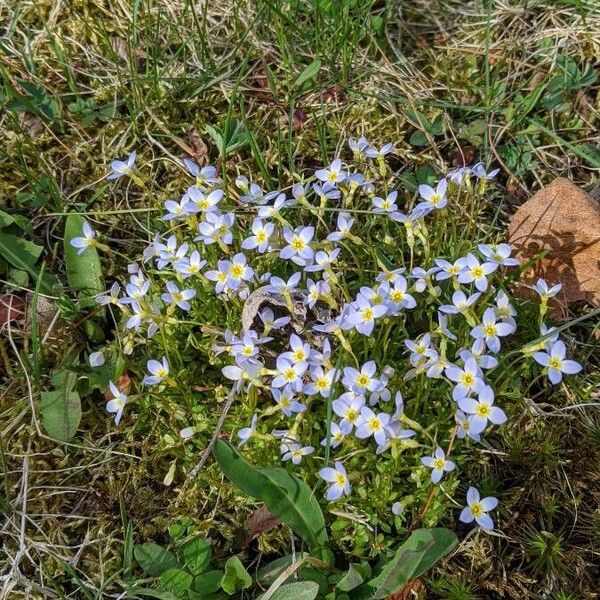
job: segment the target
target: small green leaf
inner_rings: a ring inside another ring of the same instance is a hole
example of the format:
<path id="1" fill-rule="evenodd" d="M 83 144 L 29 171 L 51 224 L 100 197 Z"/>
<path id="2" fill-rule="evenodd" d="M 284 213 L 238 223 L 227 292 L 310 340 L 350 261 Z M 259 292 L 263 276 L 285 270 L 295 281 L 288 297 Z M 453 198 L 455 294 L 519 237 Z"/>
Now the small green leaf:
<path id="1" fill-rule="evenodd" d="M 188 590 L 190 590 L 193 580 L 193 576 L 189 573 L 181 569 L 175 568 L 171 568 L 160 574 L 159 587 L 162 589 L 174 593 L 179 598 L 185 598 Z"/>
<path id="2" fill-rule="evenodd" d="M 272 596 L 270 596 L 270 600 L 314 600 L 317 596 L 319 592 L 319 586 L 317 583 L 310 581 L 302 581 L 285 584 L 278 588 Z"/>
<path id="3" fill-rule="evenodd" d="M 0 229 L 3 228 L 7 227 L 14 222 L 14 220 L 12 216 L 5 212 L 0 210 Z"/>
<path id="4" fill-rule="evenodd" d="M 41 392 L 41 405 L 42 421 L 45 429 L 49 436 L 58 441 L 65 442 L 71 439 L 76 432 L 81 419 L 81 407 L 80 398 L 75 389 L 77 375 L 70 371 L 60 370 L 54 372 L 52 378 L 53 390 Z"/>
<path id="5" fill-rule="evenodd" d="M 419 147 L 427 146 L 429 143 L 427 136 L 421 130 L 416 130 L 411 134 L 409 141 L 411 145 Z"/>
<path id="6" fill-rule="evenodd" d="M 321 62 L 319 59 L 315 59 L 306 67 L 298 77 L 294 83 L 294 87 L 300 87 L 306 82 L 312 79 L 317 75 L 320 70 L 321 66 Z"/>
<path id="7" fill-rule="evenodd" d="M 81 296 L 81 307 L 87 307 L 96 306 L 93 297 L 105 291 L 104 279 L 102 273 L 99 255 L 95 247 L 88 247 L 80 256 L 70 242 L 74 238 L 82 236 L 83 225 L 86 220 L 80 215 L 72 213 L 67 216 L 65 225 L 64 240 L 64 252 L 68 279 L 70 287 Z"/>
<path id="8" fill-rule="evenodd" d="M 223 572 L 219 570 L 212 570 L 203 573 L 194 578 L 191 590 L 200 594 L 210 594 L 218 591 L 221 585 L 221 581 L 223 576 Z"/>
<path id="9" fill-rule="evenodd" d="M 221 580 L 221 588 L 230 595 L 248 588 L 252 585 L 252 579 L 238 557 L 236 556 L 231 556 L 226 562 L 223 576 Z"/>
<path id="10" fill-rule="evenodd" d="M 145 572 L 154 577 L 158 577 L 167 570 L 179 567 L 178 559 L 171 552 L 157 544 L 153 543 L 147 543 L 140 545 L 136 545 L 134 549 L 134 555 L 140 566 Z"/>
<path id="11" fill-rule="evenodd" d="M 185 545 L 183 552 L 185 565 L 193 575 L 197 575 L 203 572 L 208 566 L 212 557 L 212 552 L 210 544 L 205 539 L 196 539 Z"/>
<path id="12" fill-rule="evenodd" d="M 264 503 L 269 511 L 290 526 L 295 533 L 305 540 L 311 550 L 319 550 L 327 545 L 328 539 L 323 514 L 317 501 L 308 485 L 282 468 L 254 468 L 230 444 L 218 439 L 213 452 L 223 472 L 239 489 Z"/>

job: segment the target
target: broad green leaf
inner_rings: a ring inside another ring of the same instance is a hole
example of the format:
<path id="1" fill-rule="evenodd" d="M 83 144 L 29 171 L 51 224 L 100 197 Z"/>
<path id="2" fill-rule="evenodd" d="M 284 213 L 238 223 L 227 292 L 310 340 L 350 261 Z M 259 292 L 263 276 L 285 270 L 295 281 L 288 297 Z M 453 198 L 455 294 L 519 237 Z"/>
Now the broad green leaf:
<path id="1" fill-rule="evenodd" d="M 30 274 L 35 275 L 34 266 L 38 259 L 43 249 L 42 247 L 20 237 L 0 231 L 0 256 L 16 268 L 29 272 Z"/>
<path id="2" fill-rule="evenodd" d="M 419 130 L 415 130 L 411 135 L 409 141 L 411 145 L 419 147 L 427 146 L 430 143 L 425 133 Z"/>
<path id="3" fill-rule="evenodd" d="M 318 73 L 321 67 L 321 62 L 319 59 L 315 59 L 306 67 L 298 77 L 294 83 L 294 87 L 300 87 L 306 82 L 314 78 Z"/>
<path id="4" fill-rule="evenodd" d="M 221 581 L 223 576 L 223 572 L 219 570 L 212 570 L 203 573 L 195 577 L 191 590 L 200 594 L 210 594 L 218 591 L 221 585 Z"/>
<path id="5" fill-rule="evenodd" d="M 74 372 L 63 370 L 54 372 L 52 379 L 54 390 L 41 392 L 41 409 L 43 425 L 48 435 L 58 441 L 65 442 L 71 439 L 76 432 L 81 419 L 81 407 L 80 398 L 75 388 L 77 376 Z"/>
<path id="6" fill-rule="evenodd" d="M 314 600 L 317 596 L 319 592 L 319 586 L 317 583 L 310 581 L 302 581 L 282 585 L 271 595 L 269 600 Z M 258 600 L 263 597 L 262 595 Z"/>
<path id="7" fill-rule="evenodd" d="M 435 528 L 433 529 L 419 529 L 412 532 L 409 538 L 399 547 L 394 556 L 383 568 L 379 574 L 373 579 L 353 592 L 353 597 L 357 600 L 377 600 L 382 599 L 401 590 L 408 582 L 418 577 L 430 569 L 456 546 L 457 542 L 456 535 L 450 530 L 443 528 Z"/>
<path id="8" fill-rule="evenodd" d="M 226 562 L 223 576 L 220 585 L 223 590 L 230 595 L 232 595 L 242 590 L 249 588 L 252 584 L 252 579 L 238 557 L 236 556 L 231 556 Z"/>
<path id="9" fill-rule="evenodd" d="M 282 468 L 254 468 L 230 444 L 218 439 L 214 449 L 214 454 L 224 474 L 238 487 L 244 492 L 264 503 L 269 511 L 290 526 L 292 530 L 304 540 L 312 551 L 326 547 L 328 540 L 323 514 L 320 507 L 308 485 Z"/>
<path id="10" fill-rule="evenodd" d="M 196 539 L 185 545 L 183 552 L 185 565 L 193 575 L 197 575 L 203 572 L 208 566 L 212 557 L 212 552 L 210 544 L 205 539 Z"/>
<path id="11" fill-rule="evenodd" d="M 162 589 L 174 593 L 179 598 L 186 598 L 188 590 L 191 588 L 193 577 L 190 573 L 178 568 L 171 568 L 160 574 L 159 587 Z"/>
<path id="12" fill-rule="evenodd" d="M 136 545 L 134 549 L 134 555 L 140 566 L 143 570 L 151 576 L 157 577 L 169 569 L 178 568 L 179 564 L 177 558 L 171 552 L 157 544 L 153 543 L 146 543 L 141 545 Z"/>
<path id="13" fill-rule="evenodd" d="M 68 279 L 70 287 L 79 294 L 82 299 L 81 306 L 85 307 L 96 306 L 92 297 L 103 292 L 105 288 L 104 279 L 102 273 L 99 255 L 95 247 L 88 247 L 81 255 L 77 255 L 77 249 L 72 246 L 70 242 L 73 238 L 82 237 L 84 218 L 80 215 L 72 213 L 68 215 L 66 219 L 64 237 L 64 252 Z"/>
<path id="14" fill-rule="evenodd" d="M 363 583 L 363 578 L 360 572 L 351 564 L 350 565 L 347 572 L 343 576 L 336 584 L 336 588 L 343 592 L 347 592 L 352 590 L 356 588 Z"/>

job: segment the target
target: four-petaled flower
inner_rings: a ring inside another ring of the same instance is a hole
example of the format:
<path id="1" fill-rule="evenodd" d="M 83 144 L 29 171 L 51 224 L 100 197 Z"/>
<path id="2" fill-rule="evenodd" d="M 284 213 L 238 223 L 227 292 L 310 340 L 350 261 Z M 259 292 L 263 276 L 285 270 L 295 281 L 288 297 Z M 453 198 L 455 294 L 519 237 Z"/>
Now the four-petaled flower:
<path id="1" fill-rule="evenodd" d="M 78 237 L 72 238 L 70 241 L 71 246 L 78 249 L 76 254 L 80 255 L 88 248 L 94 246 L 96 243 L 96 233 L 91 227 L 88 222 L 84 220 L 82 229 L 83 237 Z"/>
<path id="2" fill-rule="evenodd" d="M 432 456 L 422 457 L 421 462 L 423 465 L 432 469 L 431 478 L 432 483 L 437 484 L 442 478 L 445 472 L 449 472 L 455 469 L 455 463 L 447 459 L 444 451 L 441 447 L 437 447 Z"/>
<path id="3" fill-rule="evenodd" d="M 546 368 L 549 380 L 553 384 L 557 384 L 561 382 L 563 374 L 574 374 L 580 372 L 582 367 L 577 361 L 566 359 L 566 347 L 563 341 L 558 340 L 553 343 L 547 352 L 535 352 L 533 355 L 534 360 Z"/>
<path id="4" fill-rule="evenodd" d="M 479 491 L 474 487 L 470 486 L 467 492 L 467 506 L 460 512 L 459 521 L 466 523 L 470 523 L 474 521 L 483 529 L 488 531 L 493 529 L 494 524 L 491 518 L 487 513 L 495 509 L 498 505 L 498 501 L 495 497 L 489 496 L 481 500 Z"/>
<path id="5" fill-rule="evenodd" d="M 334 468 L 330 467 L 325 467 L 319 471 L 319 476 L 328 483 L 328 489 L 326 495 L 326 499 L 329 501 L 333 501 L 338 499 L 343 495 L 349 495 L 351 491 L 351 488 L 348 476 L 345 468 L 341 462 L 337 461 L 336 460 Z"/>

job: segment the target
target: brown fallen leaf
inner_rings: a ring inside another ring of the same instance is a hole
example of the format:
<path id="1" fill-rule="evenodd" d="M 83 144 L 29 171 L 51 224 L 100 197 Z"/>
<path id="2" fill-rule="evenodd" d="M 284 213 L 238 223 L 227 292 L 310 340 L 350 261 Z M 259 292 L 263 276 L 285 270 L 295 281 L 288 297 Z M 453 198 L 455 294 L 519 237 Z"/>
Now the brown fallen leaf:
<path id="1" fill-rule="evenodd" d="M 187 136 L 193 151 L 192 158 L 202 167 L 208 163 L 208 153 L 209 151 L 207 146 L 203 139 L 194 127 L 187 130 Z"/>
<path id="2" fill-rule="evenodd" d="M 557 178 L 552 183 L 538 191 L 533 197 L 522 205 L 511 218 L 509 225 L 509 242 L 515 250 L 516 256 L 524 263 L 545 250 L 548 254 L 523 275 L 524 283 L 533 284 L 540 277 L 546 279 L 549 284 L 562 283 L 563 287 L 560 294 L 549 305 L 564 315 L 567 304 L 579 301 L 584 301 L 600 306 L 600 208 L 593 198 L 567 179 Z M 525 297 L 530 296 L 527 288 L 521 287 L 516 291 Z"/>
<path id="3" fill-rule="evenodd" d="M 462 167 L 471 165 L 475 160 L 478 151 L 472 146 L 468 145 L 463 146 L 465 147 L 459 147 L 452 153 L 451 158 L 451 162 L 452 166 L 457 167 Z"/>
<path id="4" fill-rule="evenodd" d="M 26 311 L 25 299 L 15 294 L 2 294 L 0 297 L 0 326 L 2 326 L 8 322 L 24 318 Z"/>
<path id="5" fill-rule="evenodd" d="M 305 111 L 299 108 L 294 110 L 292 117 L 292 131 L 298 131 L 303 125 L 306 121 L 308 117 Z M 284 113 L 279 120 L 281 126 L 287 126 L 289 122 L 289 117 L 287 113 Z"/>
<path id="6" fill-rule="evenodd" d="M 247 520 L 245 524 L 245 529 L 247 534 L 244 545 L 247 546 L 255 539 L 261 535 L 275 528 L 281 523 L 280 519 L 269 512 L 265 507 L 261 507 L 254 511 L 254 512 Z"/>
<path id="7" fill-rule="evenodd" d="M 120 376 L 118 378 L 116 382 L 115 381 L 116 385 L 119 390 L 127 395 L 129 393 L 129 389 L 131 384 L 131 380 L 127 371 Z M 110 390 L 106 390 L 104 395 L 106 401 L 112 400 L 113 396 Z"/>
<path id="8" fill-rule="evenodd" d="M 424 600 L 426 596 L 425 586 L 419 578 L 410 582 L 399 591 L 391 595 L 387 596 L 385 600 Z"/>

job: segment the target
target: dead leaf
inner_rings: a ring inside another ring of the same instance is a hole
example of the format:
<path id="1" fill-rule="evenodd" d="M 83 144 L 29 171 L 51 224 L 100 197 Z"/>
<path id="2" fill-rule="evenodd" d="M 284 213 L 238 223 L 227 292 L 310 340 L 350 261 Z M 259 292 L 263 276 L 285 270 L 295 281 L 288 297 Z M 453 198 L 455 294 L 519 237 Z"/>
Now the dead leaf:
<path id="1" fill-rule="evenodd" d="M 129 389 L 131 384 L 131 380 L 127 371 L 117 378 L 116 385 L 119 390 L 127 395 L 129 393 Z M 106 390 L 104 395 L 106 400 L 112 400 L 113 396 L 110 390 Z"/>
<path id="2" fill-rule="evenodd" d="M 541 276 L 550 284 L 562 283 L 563 287 L 560 294 L 555 299 L 554 308 L 564 312 L 567 305 L 579 301 L 586 301 L 594 305 L 600 305 L 600 208 L 593 198 L 567 179 L 557 178 L 549 185 L 540 190 L 516 211 L 509 222 L 509 241 L 521 261 L 529 260 L 543 251 L 547 251 L 547 255 L 522 276 L 526 283 L 532 284 Z M 528 296 L 527 289 L 519 288 L 522 295 Z"/>
<path id="3" fill-rule="evenodd" d="M 335 85 L 329 88 L 322 93 L 321 98 L 323 102 L 331 100 L 338 101 L 343 101 L 346 97 L 344 92 L 342 88 L 339 84 L 335 84 Z"/>
<path id="4" fill-rule="evenodd" d="M 192 157 L 201 167 L 205 166 L 208 162 L 208 147 L 201 136 L 193 126 L 187 132 L 188 141 L 190 142 L 191 149 L 193 150 Z"/>
<path id="5" fill-rule="evenodd" d="M 477 155 L 478 151 L 472 146 L 467 145 L 463 147 L 458 148 L 452 153 L 451 160 L 452 166 L 457 167 L 461 167 L 468 166 L 474 163 L 475 159 Z"/>
<path id="6" fill-rule="evenodd" d="M 426 596 L 425 586 L 419 578 L 410 582 L 398 592 L 386 597 L 386 600 L 424 600 Z"/>
<path id="7" fill-rule="evenodd" d="M 0 327 L 11 321 L 22 319 L 26 313 L 26 309 L 25 300 L 21 297 L 15 294 L 2 294 L 0 297 Z"/>
<path id="8" fill-rule="evenodd" d="M 292 131 L 298 131 L 303 125 L 307 120 L 307 115 L 305 111 L 298 108 L 294 110 L 292 117 Z M 289 120 L 288 114 L 286 113 L 280 117 L 279 121 L 282 126 L 288 126 Z"/>
<path id="9" fill-rule="evenodd" d="M 245 546 L 249 545 L 254 539 L 278 526 L 282 522 L 279 518 L 271 514 L 265 507 L 261 507 L 254 511 L 254 512 L 248 519 L 245 524 L 245 527 L 247 534 L 245 542 Z"/>

